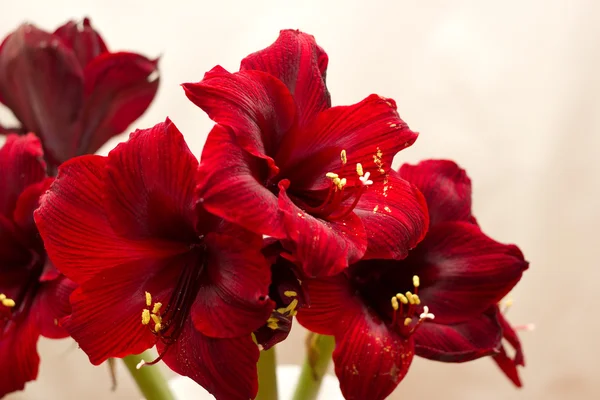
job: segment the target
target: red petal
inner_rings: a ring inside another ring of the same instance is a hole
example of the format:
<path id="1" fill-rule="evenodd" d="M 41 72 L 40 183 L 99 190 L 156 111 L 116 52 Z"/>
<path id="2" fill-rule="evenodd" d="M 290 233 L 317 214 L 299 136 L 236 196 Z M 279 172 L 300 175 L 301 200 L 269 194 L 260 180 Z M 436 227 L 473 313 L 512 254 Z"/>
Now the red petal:
<path id="1" fill-rule="evenodd" d="M 355 208 L 355 212 L 360 218 L 365 228 L 368 242 L 368 247 L 364 258 L 395 259 L 402 259 L 406 257 L 409 250 L 415 247 L 425 236 L 429 223 L 426 203 L 420 192 L 412 185 L 398 176 L 393 170 L 383 178 L 379 177 L 374 184 L 368 187 Z"/>
<path id="2" fill-rule="evenodd" d="M 203 150 L 202 159 L 198 175 L 198 191 L 197 196 L 206 210 L 218 216 L 255 232 L 283 239 L 285 235 L 281 212 L 278 205 L 277 197 L 260 183 L 261 179 L 260 172 L 265 170 L 263 161 L 251 155 L 243 150 L 235 143 L 235 139 L 229 129 L 223 126 L 216 125 L 209 134 Z"/>
<path id="3" fill-rule="evenodd" d="M 0 398 L 11 392 L 24 389 L 26 382 L 36 379 L 40 360 L 36 349 L 39 333 L 32 318 L 27 318 L 17 322 L 15 326 L 7 332 L 0 331 L 0 369 Z"/>
<path id="4" fill-rule="evenodd" d="M 183 137 L 174 124 L 168 118 L 166 122 L 157 124 L 153 128 L 134 131 L 127 142 L 122 143 L 109 153 L 106 165 L 107 176 L 105 198 L 106 212 L 115 231 L 130 239 L 155 238 L 167 239 L 180 238 L 184 241 L 189 238 L 189 243 L 194 242 L 197 236 L 195 231 L 196 217 L 196 198 L 194 194 L 198 162 L 189 149 Z"/>
<path id="5" fill-rule="evenodd" d="M 20 239 L 20 237 L 17 233 L 17 229 L 14 225 L 12 221 L 0 214 L 0 271 L 6 271 L 26 265 L 30 262 L 31 254 L 29 250 Z"/>
<path id="6" fill-rule="evenodd" d="M 271 277 L 270 266 L 261 253 L 262 239 L 260 235 L 248 234 L 239 229 L 237 238 L 229 235 L 209 234 L 205 237 L 205 243 L 209 254 L 206 262 L 205 271 L 206 281 L 202 284 L 192 311 L 192 317 L 195 328 L 203 334 L 211 337 L 228 338 L 249 334 L 263 325 L 270 315 L 275 305 L 268 297 L 268 291 Z"/>
<path id="7" fill-rule="evenodd" d="M 13 216 L 13 220 L 15 224 L 23 234 L 27 236 L 22 239 L 25 239 L 29 248 L 44 248 L 39 236 L 33 217 L 34 210 L 38 208 L 41 195 L 47 191 L 54 179 L 55 178 L 46 178 L 44 180 L 29 186 L 22 192 L 17 201 Z"/>
<path id="8" fill-rule="evenodd" d="M 107 47 L 99 33 L 95 31 L 90 22 L 89 18 L 85 18 L 80 22 L 70 21 L 58 28 L 53 35 L 60 37 L 66 45 L 70 47 L 77 57 L 82 67 L 86 66 L 92 59 L 103 53 L 108 51 Z"/>
<path id="9" fill-rule="evenodd" d="M 58 323 L 71 312 L 71 308 L 69 298 L 76 286 L 73 282 L 64 277 L 61 277 L 52 281 L 42 283 L 30 311 L 30 315 L 35 319 L 41 335 L 50 338 L 63 338 L 69 336 L 65 329 Z"/>
<path id="10" fill-rule="evenodd" d="M 154 98 L 157 91 L 159 82 L 157 70 L 157 60 L 151 60 L 138 54 L 121 52 L 119 53 L 104 53 L 91 61 L 84 70 L 86 99 L 83 113 L 82 132 L 78 145 L 78 154 L 88 154 L 93 153 L 112 137 L 125 131 L 127 127 L 144 113 Z"/>
<path id="11" fill-rule="evenodd" d="M 319 277 L 335 275 L 345 269 L 348 265 L 357 261 L 364 255 L 367 247 L 367 241 L 364 227 L 359 217 L 351 212 L 347 217 L 332 222 L 313 217 L 298 207 L 291 201 L 286 192 L 288 182 L 282 180 L 279 185 L 279 205 L 284 215 L 284 221 L 287 232 L 287 240 L 284 245 L 292 254 L 305 274 L 309 277 Z"/>
<path id="12" fill-rule="evenodd" d="M 457 324 L 446 325 L 427 321 L 420 326 L 415 333 L 416 354 L 421 357 L 444 362 L 464 362 L 497 353 L 500 345 L 502 331 L 494 313 L 485 313 L 476 318 Z"/>
<path id="13" fill-rule="evenodd" d="M 23 191 L 29 186 L 43 180 L 46 176 L 46 166 L 43 160 L 43 154 L 40 142 L 33 134 L 28 134 L 24 136 L 8 135 L 5 144 L 0 150 L 0 188 L 0 214 L 11 219 L 16 206 L 17 200 Z"/>
<path id="14" fill-rule="evenodd" d="M 250 55 L 242 60 L 240 70 L 257 70 L 267 72 L 282 81 L 288 88 L 293 95 L 299 110 L 299 124 L 303 125 L 314 118 L 317 113 L 331 107 L 330 96 L 325 83 L 325 77 L 328 60 L 327 54 L 317 45 L 313 36 L 296 30 L 282 30 L 277 40 L 271 46 Z"/>
<path id="15" fill-rule="evenodd" d="M 481 232 L 477 226 L 464 222 L 447 222 L 433 227 L 420 245 L 410 253 L 405 262 L 421 279 L 419 294 L 422 303 L 430 308 L 436 317 L 435 322 L 442 324 L 458 323 L 476 317 L 503 298 L 521 278 L 523 271 L 527 269 L 528 265 L 519 249 L 513 245 L 505 245 L 492 240 Z"/>
<path id="16" fill-rule="evenodd" d="M 515 354 L 513 358 L 509 357 L 504 345 L 500 347 L 500 353 L 493 357 L 496 364 L 513 383 L 516 387 L 522 387 L 522 383 L 519 375 L 518 366 L 525 366 L 524 356 L 522 346 L 516 332 L 505 319 L 503 315 L 498 312 L 498 318 L 502 327 L 503 334 L 503 338 L 514 348 Z"/>
<path id="17" fill-rule="evenodd" d="M 71 297 L 72 313 L 64 322 L 65 327 L 94 365 L 98 365 L 110 357 L 120 358 L 132 354 L 138 354 L 153 346 L 157 340 L 149 325 L 143 325 L 141 319 L 142 310 L 147 308 L 144 292 L 150 292 L 155 302 L 170 298 L 172 288 L 175 286 L 182 263 L 191 262 L 184 256 L 155 260 L 144 260 L 118 266 L 100 271 L 74 291 Z"/>
<path id="18" fill-rule="evenodd" d="M 2 46 L 0 54 L 0 98 L 13 112 L 28 131 L 34 132 L 41 137 L 48 155 L 61 161 L 74 155 L 76 144 L 74 140 L 83 100 L 83 75 L 79 62 L 73 52 L 58 38 L 31 25 L 24 24 L 6 39 Z"/>
<path id="19" fill-rule="evenodd" d="M 314 190 L 327 188 L 331 181 L 324 175 L 328 172 L 334 172 L 352 182 L 359 182 L 355 164 L 361 163 L 365 173 L 369 172 L 374 177 L 387 173 L 390 169 L 395 154 L 413 143 L 417 137 L 399 117 L 393 100 L 373 95 L 354 105 L 334 107 L 322 112 L 306 127 L 285 136 L 275 160 L 283 175 L 291 181 L 294 188 L 301 188 Z M 343 167 L 339 156 L 342 150 L 346 150 L 348 163 Z"/>
<path id="20" fill-rule="evenodd" d="M 118 265 L 138 260 L 149 259 L 157 259 L 188 251 L 187 245 L 157 240 L 132 240 L 118 236 L 114 231 L 107 218 L 104 207 L 105 182 L 104 184 L 106 158 L 98 156 L 84 156 L 68 161 L 60 167 L 58 176 L 48 192 L 41 200 L 41 206 L 34 214 L 37 226 L 44 241 L 48 255 L 58 269 L 68 277 L 79 284 L 88 279 L 97 272 Z"/>
<path id="21" fill-rule="evenodd" d="M 415 165 L 404 164 L 399 171 L 402 177 L 417 187 L 425 196 L 429 210 L 431 226 L 447 221 L 458 221 L 473 222 L 471 211 L 471 182 L 465 171 L 452 161 L 442 160 L 427 160 Z"/>
<path id="22" fill-rule="evenodd" d="M 173 345 L 167 348 L 160 342 L 157 346 L 159 353 L 166 351 L 163 360 L 172 370 L 181 375 L 187 376 L 197 382 L 218 399 L 237 400 L 245 400 L 254 398 L 258 390 L 258 386 L 256 366 L 259 356 L 258 348 L 249 335 L 230 339 L 217 339 L 208 337 L 195 330 L 191 322 L 189 322 L 179 338 Z"/>
<path id="23" fill-rule="evenodd" d="M 251 154 L 268 161 L 273 175 L 277 173 L 277 167 L 273 165 L 272 158 L 277 150 L 282 139 L 294 123 L 295 115 L 295 105 L 292 97 L 288 90 L 280 81 L 265 73 L 258 71 L 248 71 L 232 74 L 220 67 L 216 67 L 207 73 L 201 82 L 194 84 L 184 84 L 183 87 L 188 98 L 195 104 L 206 112 L 212 120 L 228 127 L 235 133 L 239 145 Z"/>
<path id="24" fill-rule="evenodd" d="M 406 340 L 390 330 L 385 324 L 364 309 L 362 313 L 353 315 L 352 319 L 345 321 L 345 329 L 339 331 L 336 335 L 336 347 L 333 353 L 336 374 L 340 382 L 340 388 L 346 400 L 360 400 L 369 399 L 375 400 L 384 399 L 392 392 L 407 373 L 414 355 L 414 346 L 412 338 Z M 331 320 L 331 324 L 341 324 L 340 322 Z"/>

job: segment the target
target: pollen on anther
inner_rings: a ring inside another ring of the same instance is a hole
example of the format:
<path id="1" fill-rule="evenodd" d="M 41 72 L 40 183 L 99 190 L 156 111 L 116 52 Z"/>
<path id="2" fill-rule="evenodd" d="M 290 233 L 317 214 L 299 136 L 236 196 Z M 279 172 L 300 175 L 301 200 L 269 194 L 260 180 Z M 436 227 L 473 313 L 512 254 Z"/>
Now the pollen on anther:
<path id="1" fill-rule="evenodd" d="M 413 295 L 409 290 L 405 295 L 408 300 L 409 303 L 411 304 L 415 304 L 415 301 Z"/>
<path id="2" fill-rule="evenodd" d="M 391 298 L 391 303 L 392 307 L 394 310 L 398 310 L 399 308 L 398 300 L 395 296 Z"/>
<path id="3" fill-rule="evenodd" d="M 356 166 L 356 170 L 358 175 L 362 177 L 364 174 L 363 168 L 361 163 L 357 163 Z"/>
<path id="4" fill-rule="evenodd" d="M 392 210 L 387 206 L 385 206 L 384 209 L 386 212 L 391 213 Z"/>
<path id="5" fill-rule="evenodd" d="M 145 292 L 146 305 L 149 307 L 152 305 L 152 297 L 150 293 L 149 292 Z"/>
<path id="6" fill-rule="evenodd" d="M 332 179 L 338 178 L 340 176 L 337 174 L 332 172 L 328 172 L 327 174 L 326 172 L 326 177 Z"/>
<path id="7" fill-rule="evenodd" d="M 409 326 L 412 322 L 412 318 L 408 317 L 406 318 L 405 318 L 404 322 L 404 326 Z"/>
<path id="8" fill-rule="evenodd" d="M 152 312 L 154 314 L 158 314 L 162 306 L 162 303 L 158 302 L 156 304 L 155 302 Z"/>
<path id="9" fill-rule="evenodd" d="M 420 280 L 419 276 L 415 275 L 414 275 L 412 279 L 413 279 L 413 284 L 415 288 L 418 288 L 420 285 Z"/>
<path id="10" fill-rule="evenodd" d="M 147 325 L 149 324 L 151 319 L 150 312 L 148 309 L 144 309 L 142 312 L 142 323 L 143 325 Z"/>
<path id="11" fill-rule="evenodd" d="M 346 150 L 342 150 L 340 154 L 340 158 L 341 158 L 342 165 L 345 165 L 347 162 L 347 157 Z"/>
<path id="12" fill-rule="evenodd" d="M 289 291 L 284 291 L 284 295 L 287 297 L 293 297 L 297 296 L 297 292 L 295 291 L 287 290 Z"/>
<path id="13" fill-rule="evenodd" d="M 6 307 L 11 308 L 15 306 L 16 304 L 14 300 L 8 298 L 4 298 L 6 299 L 1 300 L 1 304 Z"/>
<path id="14" fill-rule="evenodd" d="M 399 292 L 396 296 L 398 300 L 404 304 L 408 304 L 409 302 L 408 298 L 404 295 L 400 293 Z"/>

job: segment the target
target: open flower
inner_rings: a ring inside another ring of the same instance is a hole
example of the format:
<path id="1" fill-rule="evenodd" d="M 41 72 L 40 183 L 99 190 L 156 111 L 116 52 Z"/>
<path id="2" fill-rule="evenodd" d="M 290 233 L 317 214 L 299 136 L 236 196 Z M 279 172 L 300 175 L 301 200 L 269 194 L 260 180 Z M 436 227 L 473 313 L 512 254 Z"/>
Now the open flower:
<path id="1" fill-rule="evenodd" d="M 425 205 L 421 195 L 390 169 L 394 155 L 414 142 L 418 136 L 399 117 L 393 100 L 373 94 L 355 105 L 332 107 L 325 82 L 328 57 L 311 36 L 298 31 L 284 30 L 273 45 L 242 60 L 240 72 L 230 73 L 218 66 L 209 71 L 201 82 L 183 85 L 187 96 L 217 123 L 209 135 L 201 157 L 202 181 L 198 194 L 207 210 L 247 229 L 281 239 L 290 260 L 298 263 L 308 277 L 334 275 L 362 258 L 403 258 L 423 237 L 427 225 Z"/>
<path id="2" fill-rule="evenodd" d="M 57 321 L 69 312 L 68 297 L 72 289 L 72 284 L 57 272 L 47 259 L 44 247 L 33 220 L 33 211 L 37 208 L 40 195 L 46 190 L 52 179 L 47 177 L 40 141 L 32 133 L 24 136 L 9 135 L 5 144 L 0 150 L 0 233 L 0 398 L 10 392 L 23 389 L 26 382 L 33 380 L 38 376 L 39 356 L 36 349 L 39 335 L 51 338 L 61 338 L 69 335 L 58 325 Z"/>
<path id="3" fill-rule="evenodd" d="M 302 281 L 312 302 L 310 308 L 303 308 L 298 315 L 299 322 L 314 332 L 335 336 L 336 346 L 333 356 L 342 391 L 347 399 L 383 399 L 394 389 L 407 372 L 414 355 L 441 361 L 462 362 L 499 352 L 503 332 L 496 304 L 517 283 L 528 265 L 517 246 L 500 244 L 482 233 L 471 215 L 470 182 L 464 171 L 451 161 L 424 161 L 416 166 L 404 165 L 400 171 L 401 176 L 418 187 L 427 200 L 431 223 L 425 239 L 403 260 L 364 260 L 350 266 L 348 270 L 334 277 Z"/>
<path id="4" fill-rule="evenodd" d="M 256 363 L 260 352 L 250 335 L 269 318 L 274 305 L 268 298 L 270 267 L 261 251 L 263 237 L 232 225 L 205 212 L 195 194 L 198 162 L 173 123 L 168 120 L 150 129 L 133 132 L 128 142 L 120 144 L 107 156 L 82 156 L 61 165 L 57 179 L 44 197 L 35 217 L 49 254 L 57 268 L 79 285 L 71 297 L 72 314 L 64 320 L 65 327 L 96 366 L 110 357 L 121 357 L 142 352 L 156 344 L 160 355 L 152 364 L 161 359 L 177 373 L 191 377 L 219 399 L 247 399 L 255 396 L 257 391 Z"/>
<path id="5" fill-rule="evenodd" d="M 24 132 L 33 132 L 41 138 L 47 160 L 52 168 L 72 157 L 95 152 L 110 138 L 122 132 L 147 109 L 155 95 L 158 87 L 157 62 L 135 53 L 124 52 L 110 53 L 102 38 L 90 25 L 88 18 L 79 23 L 71 21 L 60 27 L 53 33 L 43 31 L 30 24 L 24 24 L 8 36 L 0 46 L 0 102 L 10 108 L 21 124 Z"/>

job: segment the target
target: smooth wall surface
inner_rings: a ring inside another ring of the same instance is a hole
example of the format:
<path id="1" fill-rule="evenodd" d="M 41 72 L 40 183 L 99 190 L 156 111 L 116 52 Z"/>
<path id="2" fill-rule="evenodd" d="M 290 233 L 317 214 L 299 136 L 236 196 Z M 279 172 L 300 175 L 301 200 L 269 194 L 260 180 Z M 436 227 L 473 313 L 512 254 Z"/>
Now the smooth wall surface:
<path id="1" fill-rule="evenodd" d="M 600 323 L 595 315 L 600 296 L 597 286 L 599 280 L 600 162 L 600 3 L 592 0 L 507 0 L 502 2 L 477 0 L 311 1 L 178 1 L 94 0 L 15 1 L 0 0 L 0 34 L 1 38 L 26 20 L 50 31 L 68 19 L 90 16 L 111 49 L 130 49 L 161 58 L 162 81 L 157 100 L 134 127 L 147 127 L 169 116 L 184 133 L 193 152 L 198 156 L 212 122 L 183 96 L 179 83 L 201 80 L 203 73 L 218 64 L 235 71 L 244 55 L 271 44 L 281 28 L 298 28 L 313 34 L 331 57 L 327 81 L 335 105 L 354 103 L 374 92 L 397 100 L 400 114 L 421 135 L 414 146 L 400 153 L 395 162 L 414 162 L 426 158 L 452 158 L 465 167 L 473 180 L 475 214 L 484 230 L 497 240 L 519 244 L 532 266 L 512 296 L 515 303 L 508 316 L 514 324 L 534 322 L 537 330 L 522 334 L 528 365 L 522 373 L 525 388 L 516 391 L 489 359 L 462 365 L 447 365 L 416 359 L 408 375 L 391 399 L 499 400 L 524 399 L 531 400 L 600 399 L 597 361 L 599 354 Z M 126 372 L 121 370 L 118 390 L 111 394 L 106 366 L 92 367 L 73 341 L 40 341 L 42 360 L 40 379 L 9 399 L 139 399 Z M 301 363 L 304 332 L 297 326 L 291 338 L 279 347 L 279 359 L 286 363 Z M 127 136 L 123 135 L 102 148 L 103 155 Z M 0 116 L 4 122 L 10 115 L 1 109 Z"/>

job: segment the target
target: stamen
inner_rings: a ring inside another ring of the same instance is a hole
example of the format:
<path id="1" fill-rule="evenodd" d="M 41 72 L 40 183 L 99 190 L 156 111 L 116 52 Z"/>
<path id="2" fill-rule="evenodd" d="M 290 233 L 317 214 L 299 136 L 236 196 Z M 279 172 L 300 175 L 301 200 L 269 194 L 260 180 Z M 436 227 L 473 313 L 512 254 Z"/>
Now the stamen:
<path id="1" fill-rule="evenodd" d="M 391 300 L 392 307 L 396 312 L 399 308 L 398 299 L 396 297 L 392 297 Z"/>
<path id="2" fill-rule="evenodd" d="M 342 150 L 340 154 L 340 158 L 341 158 L 342 165 L 345 165 L 347 163 L 347 159 L 346 150 Z"/>
<path id="3" fill-rule="evenodd" d="M 414 305 L 415 303 L 415 301 L 411 292 L 409 291 L 406 292 L 406 297 L 411 305 Z"/>
<path id="4" fill-rule="evenodd" d="M 150 307 L 152 304 L 152 297 L 150 293 L 149 292 L 145 292 L 146 306 Z"/>
<path id="5" fill-rule="evenodd" d="M 162 303 L 158 302 L 156 304 L 155 302 L 152 312 L 154 314 L 158 314 L 162 306 Z"/>
<path id="6" fill-rule="evenodd" d="M 144 325 L 148 325 L 151 319 L 150 312 L 148 309 L 144 309 L 142 312 L 142 324 Z"/>
<path id="7" fill-rule="evenodd" d="M 284 295 L 287 297 L 295 297 L 297 296 L 297 292 L 289 290 L 288 291 L 284 291 Z"/>
<path id="8" fill-rule="evenodd" d="M 414 300 L 416 305 L 420 305 L 421 302 L 419 296 L 417 294 L 413 294 L 412 296 Z"/>
<path id="9" fill-rule="evenodd" d="M 419 276 L 415 275 L 413 277 L 413 285 L 416 289 L 417 288 L 420 286 L 420 280 Z"/>
<path id="10" fill-rule="evenodd" d="M 405 318 L 404 322 L 404 326 L 409 326 L 412 322 L 412 318 L 408 317 L 406 318 Z"/>
<path id="11" fill-rule="evenodd" d="M 395 296 L 404 304 L 408 304 L 409 302 L 407 298 L 407 297 L 400 293 L 399 293 Z"/>
<path id="12" fill-rule="evenodd" d="M 1 293 L 0 294 L 0 303 L 4 306 L 8 308 L 16 307 L 15 306 L 16 304 L 14 300 L 7 297 L 5 294 Z"/>
<path id="13" fill-rule="evenodd" d="M 357 163 L 356 165 L 356 169 L 357 173 L 361 178 L 364 174 L 363 168 L 361 163 Z"/>
<path id="14" fill-rule="evenodd" d="M 334 179 L 339 177 L 339 175 L 335 173 L 331 172 L 327 172 L 329 173 L 326 173 L 326 177 L 330 179 Z"/>

